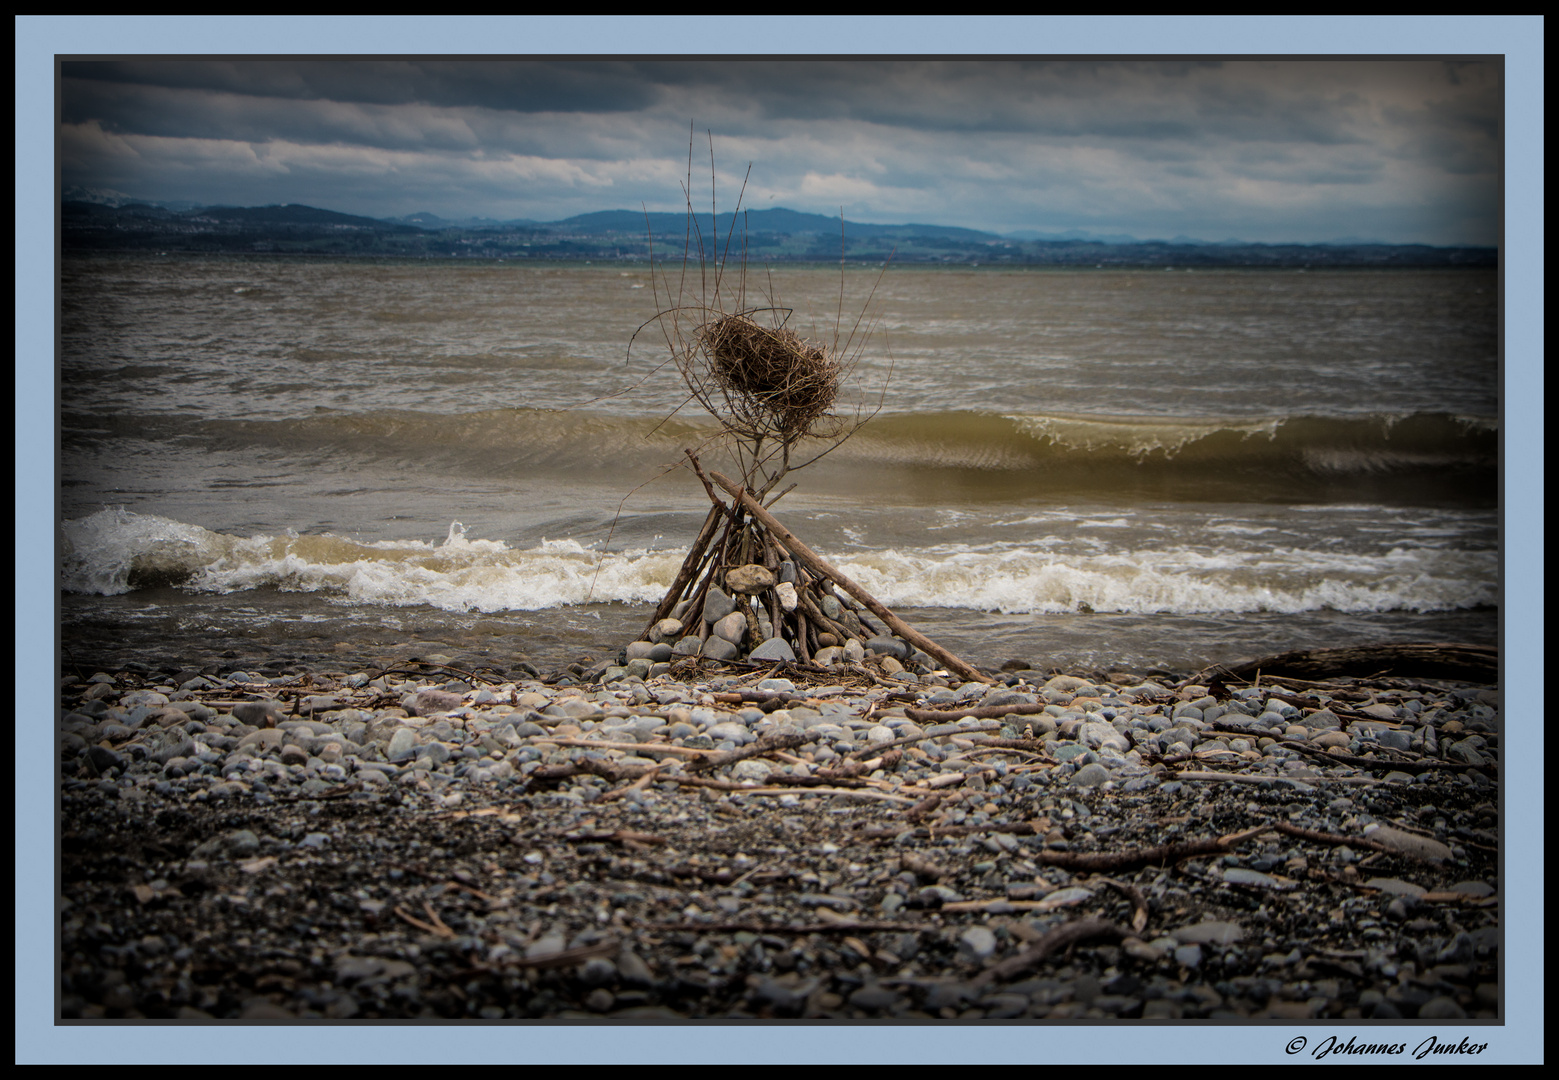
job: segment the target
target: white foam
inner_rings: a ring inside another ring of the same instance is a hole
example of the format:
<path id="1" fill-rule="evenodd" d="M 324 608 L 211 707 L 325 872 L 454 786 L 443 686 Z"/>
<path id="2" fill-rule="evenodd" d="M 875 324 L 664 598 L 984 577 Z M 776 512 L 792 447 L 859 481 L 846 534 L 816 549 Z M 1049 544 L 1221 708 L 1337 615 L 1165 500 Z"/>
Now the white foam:
<path id="1" fill-rule="evenodd" d="M 1349 612 L 1456 610 L 1497 603 L 1496 564 L 1494 554 L 1397 549 L 1378 556 L 1280 549 L 1260 553 L 1173 548 L 1166 551 L 1056 556 L 1034 551 L 972 552 L 928 558 L 925 554 L 891 551 L 847 557 L 839 567 L 889 606 L 970 608 L 1013 614 L 1079 611 L 1188 614 L 1268 611 L 1290 613 L 1328 609 Z"/>
<path id="2" fill-rule="evenodd" d="M 1016 614 L 1074 612 L 1164 613 L 1440 611 L 1497 604 L 1497 553 L 1402 544 L 1370 555 L 1333 548 L 1225 546 L 1214 542 L 1129 550 L 1099 542 L 1054 544 L 1048 538 L 1030 543 L 949 544 L 914 550 L 855 550 L 831 555 L 841 569 L 890 606 L 963 608 Z M 330 594 L 345 603 L 395 607 L 426 605 L 445 610 L 490 612 L 543 609 L 597 602 L 649 603 L 661 597 L 680 566 L 685 552 L 674 550 L 597 553 L 573 539 L 545 540 L 534 548 L 516 551 L 501 541 L 469 538 L 460 522 L 452 523 L 444 542 L 355 540 L 330 534 L 236 537 L 167 519 L 117 509 L 65 524 L 64 587 L 69 591 L 116 595 L 148 582 L 221 593 L 267 588 Z"/>

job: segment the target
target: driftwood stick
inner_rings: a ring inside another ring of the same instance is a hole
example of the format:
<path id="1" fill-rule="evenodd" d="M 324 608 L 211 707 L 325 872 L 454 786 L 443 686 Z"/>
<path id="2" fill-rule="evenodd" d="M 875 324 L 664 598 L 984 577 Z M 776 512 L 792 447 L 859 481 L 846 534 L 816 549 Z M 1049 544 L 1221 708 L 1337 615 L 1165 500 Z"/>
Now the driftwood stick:
<path id="1" fill-rule="evenodd" d="M 725 503 L 715 500 L 696 539 L 678 573 L 657 607 L 643 635 L 646 639 L 656 625 L 668 616 L 690 582 L 695 579 L 695 573 L 702 563 L 706 548 L 718 526 L 721 515 L 726 511 Z"/>
<path id="2" fill-rule="evenodd" d="M 940 793 L 933 793 L 914 805 L 905 815 L 906 819 L 912 821 L 917 821 L 935 809 L 946 796 Z"/>
<path id="3" fill-rule="evenodd" d="M 880 753 L 886 749 L 924 740 L 943 737 L 948 733 L 928 734 L 923 732 L 917 735 L 904 736 L 852 751 L 845 757 L 852 758 L 860 758 Z M 966 729 L 956 733 L 961 736 L 965 735 L 972 736 L 979 735 L 984 729 Z M 1029 745 L 1026 740 L 1021 749 L 1030 749 L 1043 748 Z M 971 738 L 971 741 L 980 741 Z"/>
<path id="4" fill-rule="evenodd" d="M 740 511 L 735 505 L 726 509 L 726 525 L 719 541 L 711 544 L 706 551 L 697 573 L 699 583 L 692 593 L 685 615 L 697 615 L 697 634 L 701 641 L 709 636 L 710 626 L 702 620 L 702 608 L 710 587 L 714 584 L 720 567 L 724 563 L 726 551 L 730 542 L 732 531 L 740 525 Z M 685 630 L 692 625 L 688 619 L 684 619 Z"/>
<path id="5" fill-rule="evenodd" d="M 1498 678 L 1499 656 L 1497 647 L 1467 643 L 1413 642 L 1366 645 L 1295 651 L 1208 668 L 1194 678 L 1225 672 L 1239 678 L 1248 678 L 1261 674 L 1281 680 L 1286 676 L 1309 680 L 1342 676 L 1367 677 L 1384 675 L 1490 682 Z"/>
<path id="6" fill-rule="evenodd" d="M 1423 861 L 1433 862 L 1437 860 L 1411 850 L 1391 847 L 1363 836 L 1346 836 L 1305 829 L 1287 822 L 1275 822 L 1270 826 L 1272 830 L 1317 843 L 1354 848 L 1362 848 L 1384 854 L 1396 855 Z"/>
<path id="7" fill-rule="evenodd" d="M 595 801 L 597 805 L 624 797 L 631 791 L 644 791 L 654 780 L 666 763 L 662 763 L 643 770 L 632 783 L 624 787 L 611 790 L 598 795 Z"/>
<path id="8" fill-rule="evenodd" d="M 743 489 L 718 472 L 711 472 L 711 478 L 729 493 L 770 531 L 776 540 L 800 560 L 805 562 L 817 573 L 828 578 L 862 603 L 898 635 L 950 668 L 967 680 L 990 683 L 991 679 L 906 624 L 866 590 L 824 560 L 798 539 Z"/>
<path id="9" fill-rule="evenodd" d="M 1269 783 L 1275 778 L 1269 774 L 1230 773 L 1203 771 L 1185 771 L 1172 773 L 1174 780 L 1184 780 L 1222 782 L 1232 782 L 1252 784 Z M 1305 776 L 1292 778 L 1310 784 L 1373 785 L 1390 783 L 1384 780 L 1372 777 L 1336 776 Z"/>
<path id="10" fill-rule="evenodd" d="M 1487 763 L 1478 767 L 1465 763 L 1424 760 L 1371 759 L 1332 753 L 1294 741 L 1285 740 L 1280 745 L 1329 764 L 1350 766 L 1377 772 L 1397 771 L 1412 774 L 1428 772 L 1461 772 L 1476 768 L 1498 771 L 1498 763 Z"/>
<path id="11" fill-rule="evenodd" d="M 954 722 L 965 717 L 980 719 L 1000 718 L 1009 715 L 1030 715 L 1043 713 L 1046 703 L 1019 703 L 1010 705 L 979 707 L 956 710 L 905 709 L 905 716 L 919 723 L 933 723 Z"/>
<path id="12" fill-rule="evenodd" d="M 689 762 L 687 768 L 692 771 L 699 771 L 717 768 L 742 760 L 777 750 L 784 750 L 799 747 L 815 740 L 815 736 L 809 736 L 802 734 L 773 734 L 760 739 L 756 742 L 731 751 L 718 753 Z"/>
<path id="13" fill-rule="evenodd" d="M 1127 898 L 1133 904 L 1132 930 L 1139 934 L 1145 929 L 1149 915 L 1149 907 L 1146 899 L 1136 887 L 1128 883 L 1104 876 L 1098 876 L 1094 880 L 1110 886 Z"/>
<path id="14" fill-rule="evenodd" d="M 795 650 L 801 662 L 810 664 L 815 653 L 810 642 L 806 616 L 800 609 L 799 604 L 797 609 L 791 613 L 794 617 L 795 627 L 795 638 L 794 642 Z"/>
<path id="15" fill-rule="evenodd" d="M 1209 839 L 1163 845 L 1151 848 L 1129 850 L 1121 852 L 1077 853 L 1044 850 L 1035 857 L 1037 862 L 1076 871 L 1100 872 L 1132 870 L 1153 865 L 1160 865 L 1189 858 L 1228 854 L 1233 845 L 1222 839 Z"/>
<path id="16" fill-rule="evenodd" d="M 839 644 L 844 644 L 851 636 L 846 629 L 842 627 L 826 616 L 807 593 L 798 593 L 798 608 L 805 610 L 808 620 L 818 629 L 832 634 L 839 639 Z"/>
<path id="17" fill-rule="evenodd" d="M 1038 966 L 1051 954 L 1067 946 L 1088 940 L 1103 938 L 1119 940 L 1128 935 L 1112 921 L 1100 918 L 1088 918 L 1066 924 L 1052 931 L 1034 945 L 1018 955 L 987 968 L 972 980 L 974 987 L 982 986 L 994 980 L 1007 980 Z"/>
<path id="18" fill-rule="evenodd" d="M 712 502 L 718 504 L 722 504 L 713 487 L 702 470 L 697 457 L 690 448 L 684 448 L 684 452 L 690 461 L 693 470 L 705 489 Z"/>

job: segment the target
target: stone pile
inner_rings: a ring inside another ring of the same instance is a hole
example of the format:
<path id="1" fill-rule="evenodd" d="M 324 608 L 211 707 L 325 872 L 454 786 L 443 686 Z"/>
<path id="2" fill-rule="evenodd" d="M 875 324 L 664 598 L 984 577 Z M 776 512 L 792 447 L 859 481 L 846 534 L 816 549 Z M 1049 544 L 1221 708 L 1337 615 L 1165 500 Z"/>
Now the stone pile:
<path id="1" fill-rule="evenodd" d="M 670 616 L 653 623 L 644 639 L 629 644 L 625 651 L 625 669 L 646 677 L 663 674 L 675 656 L 698 656 L 718 660 L 747 659 L 754 661 L 793 662 L 799 658 L 785 635 L 776 632 L 774 615 L 784 618 L 801 609 L 813 631 L 808 636 L 811 662 L 825 667 L 843 663 L 860 664 L 869 654 L 884 658 L 890 673 L 904 671 L 906 662 L 918 673 L 928 673 L 936 669 L 936 661 L 901 639 L 876 628 L 861 604 L 813 581 L 805 581 L 792 560 L 784 560 L 775 571 L 754 563 L 734 568 L 725 575 L 724 588 L 711 584 L 700 606 L 687 599 L 676 604 Z M 766 608 L 763 600 L 771 591 L 774 603 Z"/>

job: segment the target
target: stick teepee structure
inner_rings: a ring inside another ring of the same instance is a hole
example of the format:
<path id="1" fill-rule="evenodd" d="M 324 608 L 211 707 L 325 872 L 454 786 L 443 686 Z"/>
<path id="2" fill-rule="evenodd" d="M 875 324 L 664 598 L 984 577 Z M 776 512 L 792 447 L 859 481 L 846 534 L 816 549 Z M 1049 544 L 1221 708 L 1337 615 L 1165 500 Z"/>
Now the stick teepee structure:
<path id="1" fill-rule="evenodd" d="M 691 145 L 690 141 L 687 236 L 679 281 L 650 266 L 658 313 L 636 333 L 657 325 L 690 397 L 721 423 L 718 441 L 731 451 L 741 473 L 739 481 L 702 467 L 693 449 L 686 450 L 687 464 L 702 483 L 712 505 L 682 567 L 659 604 L 640 641 L 628 646 L 628 658 L 667 659 L 678 655 L 824 665 L 860 661 L 871 652 L 892 655 L 902 663 L 944 667 L 968 681 L 990 679 L 903 622 L 857 583 L 823 560 L 772 515 L 769 508 L 792 488 L 773 493 L 783 478 L 837 448 L 876 412 L 845 418 L 834 412 L 843 381 L 852 373 L 871 330 L 863 324 L 870 298 L 841 342 L 842 304 L 831 343 L 809 342 L 786 326 L 792 310 L 774 304 L 748 305 L 745 256 L 739 251 L 733 276 L 726 273 L 741 199 L 722 246 L 711 196 L 711 242 L 708 247 L 691 202 Z"/>

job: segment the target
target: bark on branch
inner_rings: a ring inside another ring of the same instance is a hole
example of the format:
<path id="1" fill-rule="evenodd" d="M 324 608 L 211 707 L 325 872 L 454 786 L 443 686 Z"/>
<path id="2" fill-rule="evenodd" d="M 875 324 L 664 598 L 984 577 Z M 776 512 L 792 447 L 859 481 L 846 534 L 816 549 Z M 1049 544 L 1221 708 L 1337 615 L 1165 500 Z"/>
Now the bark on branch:
<path id="1" fill-rule="evenodd" d="M 1403 676 L 1452 679 L 1476 682 L 1491 682 L 1497 680 L 1499 659 L 1497 648 L 1469 643 L 1416 643 L 1381 644 L 1293 651 L 1227 665 L 1215 665 L 1198 674 L 1199 679 L 1226 673 L 1241 678 L 1293 676 L 1300 679 L 1313 680 L 1342 676 Z"/>
<path id="2" fill-rule="evenodd" d="M 906 624 L 866 590 L 824 560 L 791 533 L 745 490 L 718 472 L 710 471 L 709 476 L 769 530 L 775 540 L 816 573 L 832 581 L 868 608 L 895 633 L 967 680 L 990 683 L 991 679 Z"/>

